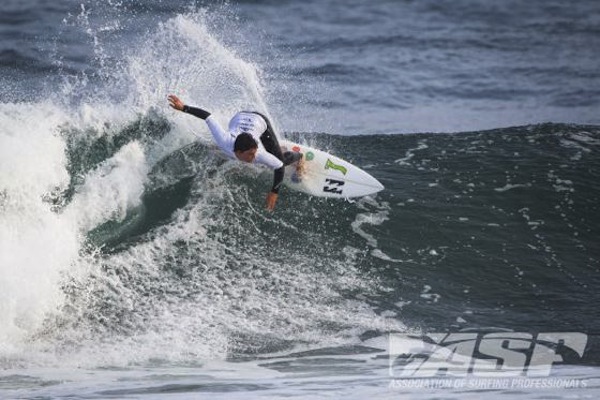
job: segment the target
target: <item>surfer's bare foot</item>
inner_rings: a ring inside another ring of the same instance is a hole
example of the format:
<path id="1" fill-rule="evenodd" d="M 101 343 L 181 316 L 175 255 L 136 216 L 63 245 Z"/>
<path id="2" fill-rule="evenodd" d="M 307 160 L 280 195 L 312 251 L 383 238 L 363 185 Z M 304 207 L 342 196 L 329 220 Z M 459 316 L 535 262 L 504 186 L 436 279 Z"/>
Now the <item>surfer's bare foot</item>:
<path id="1" fill-rule="evenodd" d="M 299 160 L 297 161 L 296 166 L 296 172 L 299 177 L 303 176 L 305 172 L 305 164 L 304 157 L 303 157 Z"/>

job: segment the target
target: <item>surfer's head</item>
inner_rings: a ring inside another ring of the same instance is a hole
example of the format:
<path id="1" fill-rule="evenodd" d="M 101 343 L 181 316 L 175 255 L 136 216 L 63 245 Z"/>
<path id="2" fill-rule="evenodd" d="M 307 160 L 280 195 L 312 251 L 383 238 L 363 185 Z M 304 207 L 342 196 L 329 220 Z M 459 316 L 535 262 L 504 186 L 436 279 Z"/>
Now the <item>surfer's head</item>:
<path id="1" fill-rule="evenodd" d="M 258 149 L 258 145 L 256 141 L 253 136 L 247 133 L 240 133 L 236 138 L 234 145 L 234 153 L 237 158 L 242 161 L 250 163 L 254 161 Z"/>

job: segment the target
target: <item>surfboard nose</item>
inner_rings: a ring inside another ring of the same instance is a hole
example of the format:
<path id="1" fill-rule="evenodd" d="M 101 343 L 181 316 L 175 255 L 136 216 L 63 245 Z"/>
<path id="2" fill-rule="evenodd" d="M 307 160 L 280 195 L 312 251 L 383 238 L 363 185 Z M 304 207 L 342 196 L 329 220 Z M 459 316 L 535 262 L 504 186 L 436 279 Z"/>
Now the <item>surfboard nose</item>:
<path id="1" fill-rule="evenodd" d="M 384 189 L 385 189 L 384 185 L 375 178 L 371 176 L 371 181 L 368 182 L 368 185 L 371 186 L 374 190 L 374 192 L 378 192 L 383 190 Z"/>

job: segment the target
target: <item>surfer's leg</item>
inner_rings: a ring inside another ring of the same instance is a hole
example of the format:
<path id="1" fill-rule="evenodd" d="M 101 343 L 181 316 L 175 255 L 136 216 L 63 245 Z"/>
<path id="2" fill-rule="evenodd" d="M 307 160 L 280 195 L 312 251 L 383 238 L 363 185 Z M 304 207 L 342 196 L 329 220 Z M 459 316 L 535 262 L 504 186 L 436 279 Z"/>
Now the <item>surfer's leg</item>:
<path id="1" fill-rule="evenodd" d="M 286 166 L 299 161 L 302 159 L 302 153 L 289 151 L 287 151 L 283 153 L 283 157 L 282 161 Z"/>
<path id="2" fill-rule="evenodd" d="M 292 152 L 288 151 L 284 153 L 284 159 L 283 161 L 286 166 L 291 164 L 296 163 L 296 172 L 297 176 L 303 176 L 305 172 L 305 166 L 304 161 L 303 154 L 299 152 Z"/>
<path id="3" fill-rule="evenodd" d="M 276 137 L 274 133 L 268 128 L 260 137 L 261 142 L 268 153 L 275 155 L 278 159 L 283 161 L 284 159 L 280 146 Z"/>
<path id="4" fill-rule="evenodd" d="M 280 160 L 284 160 L 278 140 L 275 134 L 271 124 L 268 118 L 264 115 L 258 112 L 252 112 L 261 116 L 264 120 L 266 122 L 267 128 L 260 137 L 261 142 L 267 152 L 276 156 Z"/>
<path id="5" fill-rule="evenodd" d="M 267 125 L 267 128 L 260 138 L 261 142 L 265 148 L 266 151 L 274 155 L 283 162 L 285 166 L 292 164 L 301 160 L 302 158 L 302 153 L 287 151 L 284 153 L 282 153 L 280 145 L 269 120 L 266 116 L 258 112 L 254 112 L 262 117 L 265 121 Z"/>
<path id="6" fill-rule="evenodd" d="M 302 153 L 290 151 L 282 152 L 276 136 L 267 130 L 260 138 L 263 145 L 266 151 L 273 154 L 281 160 L 285 166 L 292 164 L 301 160 L 302 158 Z"/>

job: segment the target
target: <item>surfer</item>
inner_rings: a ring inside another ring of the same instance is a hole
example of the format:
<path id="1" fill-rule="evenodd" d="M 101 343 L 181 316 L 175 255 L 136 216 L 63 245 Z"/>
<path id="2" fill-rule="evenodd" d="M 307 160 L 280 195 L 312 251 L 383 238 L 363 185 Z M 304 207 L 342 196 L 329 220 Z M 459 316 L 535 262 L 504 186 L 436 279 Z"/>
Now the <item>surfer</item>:
<path id="1" fill-rule="evenodd" d="M 247 163 L 253 163 L 265 165 L 274 171 L 273 187 L 267 195 L 266 204 L 267 209 L 272 211 L 277 201 L 279 190 L 285 174 L 285 166 L 296 163 L 298 172 L 302 174 L 303 166 L 302 153 L 288 152 L 282 153 L 278 140 L 268 118 L 259 112 L 241 111 L 234 115 L 229 123 L 228 131 L 224 130 L 209 112 L 200 108 L 186 105 L 174 94 L 167 97 L 171 107 L 175 109 L 195 116 L 204 120 L 207 124 L 217 145 L 229 156 Z"/>

